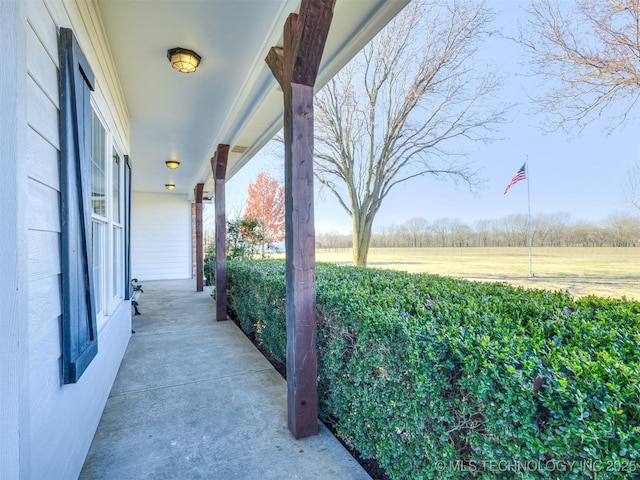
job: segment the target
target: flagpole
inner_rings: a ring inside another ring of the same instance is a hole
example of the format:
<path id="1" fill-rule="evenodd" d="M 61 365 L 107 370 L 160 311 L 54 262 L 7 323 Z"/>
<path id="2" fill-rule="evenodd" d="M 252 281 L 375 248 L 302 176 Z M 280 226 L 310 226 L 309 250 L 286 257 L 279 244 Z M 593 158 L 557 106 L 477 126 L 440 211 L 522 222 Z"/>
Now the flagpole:
<path id="1" fill-rule="evenodd" d="M 531 215 L 530 188 L 530 179 L 528 159 L 528 153 L 526 156 L 526 175 L 527 183 L 528 205 L 528 239 L 529 261 L 529 277 L 533 277 L 532 256 L 532 238 Z"/>

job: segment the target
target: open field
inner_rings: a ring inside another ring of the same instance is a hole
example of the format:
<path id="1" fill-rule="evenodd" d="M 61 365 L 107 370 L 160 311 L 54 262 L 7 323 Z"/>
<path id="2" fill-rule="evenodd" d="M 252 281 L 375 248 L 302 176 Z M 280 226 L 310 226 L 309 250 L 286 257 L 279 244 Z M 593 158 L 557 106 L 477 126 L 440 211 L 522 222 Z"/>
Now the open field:
<path id="1" fill-rule="evenodd" d="M 568 291 L 575 296 L 595 295 L 618 298 L 624 296 L 640 301 L 640 248 L 533 248 L 533 278 L 529 278 L 528 249 L 523 247 L 512 248 L 371 248 L 369 255 L 369 267 L 400 270 L 416 273 L 430 273 L 483 281 L 501 281 L 525 287 Z M 318 249 L 315 260 L 348 265 L 352 262 L 350 249 Z"/>

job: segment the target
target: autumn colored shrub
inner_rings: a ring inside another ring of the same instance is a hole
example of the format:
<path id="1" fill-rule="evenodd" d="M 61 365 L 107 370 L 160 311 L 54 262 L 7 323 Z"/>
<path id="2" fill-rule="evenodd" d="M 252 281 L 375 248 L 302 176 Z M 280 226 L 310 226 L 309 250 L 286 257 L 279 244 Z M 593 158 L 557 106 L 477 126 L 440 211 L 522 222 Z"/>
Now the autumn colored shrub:
<path id="1" fill-rule="evenodd" d="M 393 479 L 471 478 L 475 479 L 634 478 L 640 475 L 640 302 L 590 297 L 575 300 L 566 293 L 518 288 L 499 283 L 478 283 L 437 276 L 317 264 L 319 390 L 321 419 L 331 422 L 342 439 L 367 457 L 375 457 Z M 284 261 L 229 262 L 230 305 L 275 357 L 284 360 L 286 347 Z"/>

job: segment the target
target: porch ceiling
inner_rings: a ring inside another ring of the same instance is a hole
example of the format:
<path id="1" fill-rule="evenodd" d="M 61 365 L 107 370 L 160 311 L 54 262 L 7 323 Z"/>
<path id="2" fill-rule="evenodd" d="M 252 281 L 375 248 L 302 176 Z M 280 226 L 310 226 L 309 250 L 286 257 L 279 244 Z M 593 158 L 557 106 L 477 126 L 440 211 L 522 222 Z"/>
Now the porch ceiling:
<path id="1" fill-rule="evenodd" d="M 167 192 L 163 184 L 176 183 L 174 192 L 192 196 L 195 183 L 205 183 L 205 198 L 214 195 L 210 159 L 219 143 L 231 145 L 227 175 L 228 180 L 281 128 L 283 103 L 282 94 L 264 60 L 271 46 L 281 45 L 282 29 L 287 16 L 299 9 L 300 0 L 97 0 L 129 112 L 134 191 Z M 322 86 L 378 32 L 409 0 L 337 0 L 331 29 L 324 53 L 317 85 Z M 168 49 L 175 47 L 190 48 L 202 56 L 202 63 L 194 74 L 183 74 L 172 69 L 166 55 Z M 170 158 L 182 162 L 178 170 L 169 170 L 164 164 Z"/>

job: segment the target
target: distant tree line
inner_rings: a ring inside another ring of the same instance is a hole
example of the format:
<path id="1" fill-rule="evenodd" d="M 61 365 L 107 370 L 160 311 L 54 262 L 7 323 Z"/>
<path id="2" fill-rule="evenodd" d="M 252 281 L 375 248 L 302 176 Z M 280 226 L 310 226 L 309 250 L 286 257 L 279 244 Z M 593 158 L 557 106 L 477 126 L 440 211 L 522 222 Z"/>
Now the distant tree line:
<path id="1" fill-rule="evenodd" d="M 471 225 L 457 219 L 441 218 L 430 221 L 423 218 L 413 218 L 401 224 L 381 225 L 374 229 L 371 241 L 371 247 L 520 247 L 528 245 L 527 215 L 513 214 L 493 220 L 480 220 Z M 615 214 L 598 223 L 572 219 L 568 213 L 555 213 L 532 216 L 532 244 L 537 247 L 640 247 L 640 217 L 622 214 Z M 352 235 L 332 232 L 317 235 L 316 244 L 318 249 L 350 248 L 352 244 Z"/>

